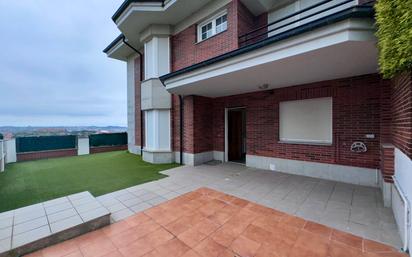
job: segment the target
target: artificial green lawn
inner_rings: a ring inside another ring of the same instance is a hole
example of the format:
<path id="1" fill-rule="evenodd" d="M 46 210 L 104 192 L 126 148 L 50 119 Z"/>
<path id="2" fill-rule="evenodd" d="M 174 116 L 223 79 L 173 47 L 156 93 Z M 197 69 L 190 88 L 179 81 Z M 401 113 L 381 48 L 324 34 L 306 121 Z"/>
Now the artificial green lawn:
<path id="1" fill-rule="evenodd" d="M 156 165 L 143 162 L 140 157 L 129 153 L 125 151 L 118 151 L 112 152 L 81 156 L 42 160 L 24 162 L 7 165 L 4 173 L 0 173 L 0 212 L 6 211 L 83 191 L 88 191 L 95 196 L 97 196 L 132 186 L 166 177 L 158 172 L 178 166 L 175 164 L 168 164 Z"/>

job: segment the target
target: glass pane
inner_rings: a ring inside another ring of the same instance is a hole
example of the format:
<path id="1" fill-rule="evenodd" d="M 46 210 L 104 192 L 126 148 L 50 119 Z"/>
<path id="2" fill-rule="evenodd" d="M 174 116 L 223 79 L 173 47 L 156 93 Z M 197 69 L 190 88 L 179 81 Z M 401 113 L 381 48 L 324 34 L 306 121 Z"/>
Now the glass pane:
<path id="1" fill-rule="evenodd" d="M 216 19 L 216 33 L 219 33 L 227 29 L 227 15 L 223 15 L 225 16 L 222 16 Z"/>
<path id="2" fill-rule="evenodd" d="M 207 24 L 203 26 L 202 25 L 201 32 L 202 33 L 201 36 L 202 40 L 206 39 L 212 36 L 212 23 L 209 23 Z"/>
<path id="3" fill-rule="evenodd" d="M 202 40 L 204 40 L 208 38 L 207 33 L 202 33 Z"/>

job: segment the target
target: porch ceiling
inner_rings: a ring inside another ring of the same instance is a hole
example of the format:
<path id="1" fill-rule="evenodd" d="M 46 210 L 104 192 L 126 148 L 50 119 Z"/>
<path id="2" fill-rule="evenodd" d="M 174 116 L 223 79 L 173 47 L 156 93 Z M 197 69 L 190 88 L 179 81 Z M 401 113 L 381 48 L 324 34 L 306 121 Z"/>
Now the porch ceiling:
<path id="1" fill-rule="evenodd" d="M 311 32 L 298 37 L 273 44 L 261 49 L 256 50 L 176 76 L 166 79 L 164 82 L 168 91 L 175 94 L 186 95 L 199 95 L 209 97 L 217 97 L 259 91 L 263 84 L 269 85 L 265 90 L 315 82 L 373 73 L 378 72 L 377 52 L 375 38 L 373 34 L 372 24 L 346 21 L 340 24 L 335 24 L 316 32 Z"/>

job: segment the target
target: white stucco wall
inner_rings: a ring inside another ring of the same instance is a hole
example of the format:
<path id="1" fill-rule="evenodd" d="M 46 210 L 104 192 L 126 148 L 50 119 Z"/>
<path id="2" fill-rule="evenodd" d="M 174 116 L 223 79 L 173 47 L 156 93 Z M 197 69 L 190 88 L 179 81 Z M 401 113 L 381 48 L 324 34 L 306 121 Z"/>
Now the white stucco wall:
<path id="1" fill-rule="evenodd" d="M 78 138 L 78 146 L 77 144 L 78 150 L 78 155 L 86 155 L 90 154 L 89 138 Z"/>
<path id="2" fill-rule="evenodd" d="M 145 79 L 157 78 L 170 72 L 170 38 L 165 36 L 159 37 L 154 35 L 149 41 L 145 43 L 144 49 L 145 53 Z"/>
<path id="3" fill-rule="evenodd" d="M 395 177 L 398 182 L 408 201 L 410 206 L 412 198 L 412 160 L 406 155 L 401 151 L 395 147 Z M 403 209 L 399 208 L 399 205 L 393 204 L 394 215 L 401 217 L 402 215 Z M 409 249 L 412 245 L 411 237 L 412 233 L 412 227 L 408 227 L 409 235 Z M 410 215 L 409 220 L 412 219 L 411 213 L 408 214 Z M 398 226 L 404 226 L 404 224 L 399 224 L 398 222 Z M 403 228 L 398 229 L 403 231 Z M 404 235 L 401 235 L 402 240 Z"/>
<path id="4" fill-rule="evenodd" d="M 6 156 L 6 164 L 9 163 L 13 163 L 17 161 L 16 148 L 16 141 L 15 139 L 5 140 Z"/>
<path id="5" fill-rule="evenodd" d="M 135 102 L 135 66 L 134 62 L 136 57 L 133 56 L 128 59 L 127 64 L 127 117 L 128 127 L 127 131 L 128 137 L 128 149 L 130 153 L 138 154 L 137 148 L 135 144 L 135 125 L 136 127 L 135 118 L 136 107 Z"/>
<path id="6" fill-rule="evenodd" d="M 0 172 L 3 172 L 5 168 L 5 154 L 6 156 L 5 148 L 5 144 L 3 140 L 0 140 Z"/>

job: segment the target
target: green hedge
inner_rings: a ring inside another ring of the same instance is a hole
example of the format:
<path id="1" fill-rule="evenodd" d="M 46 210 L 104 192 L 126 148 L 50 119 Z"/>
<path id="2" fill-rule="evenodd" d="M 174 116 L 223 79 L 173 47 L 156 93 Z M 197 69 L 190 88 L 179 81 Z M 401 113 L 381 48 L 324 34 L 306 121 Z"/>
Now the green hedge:
<path id="1" fill-rule="evenodd" d="M 377 33 L 379 52 L 379 62 L 381 72 L 385 78 L 391 78 L 398 73 L 412 69 L 412 0 L 378 0 L 375 5 L 376 13 L 376 21 L 378 29 Z"/>
<path id="2" fill-rule="evenodd" d="M 90 146 L 94 147 L 105 146 L 110 146 L 127 145 L 127 133 L 112 133 L 110 134 L 98 134 L 90 135 L 89 138 L 90 142 Z"/>
<path id="3" fill-rule="evenodd" d="M 28 137 L 20 137 L 16 138 L 16 149 L 17 153 L 32 152 L 40 151 L 57 150 L 68 149 L 72 149 L 76 148 L 77 144 L 77 137 L 70 135 L 68 136 L 50 136 Z"/>

